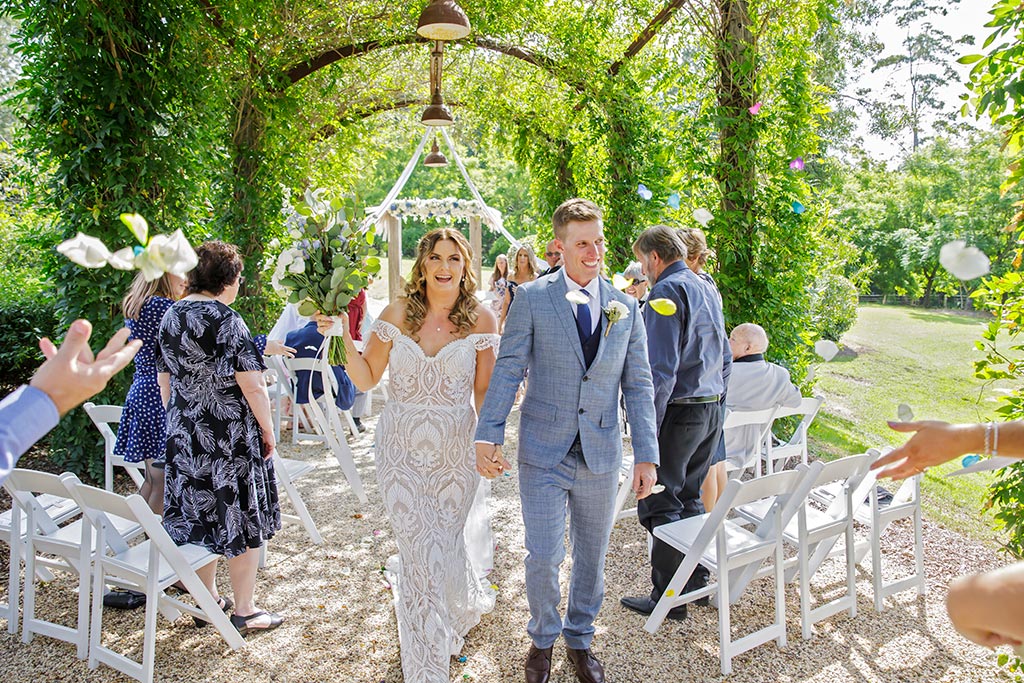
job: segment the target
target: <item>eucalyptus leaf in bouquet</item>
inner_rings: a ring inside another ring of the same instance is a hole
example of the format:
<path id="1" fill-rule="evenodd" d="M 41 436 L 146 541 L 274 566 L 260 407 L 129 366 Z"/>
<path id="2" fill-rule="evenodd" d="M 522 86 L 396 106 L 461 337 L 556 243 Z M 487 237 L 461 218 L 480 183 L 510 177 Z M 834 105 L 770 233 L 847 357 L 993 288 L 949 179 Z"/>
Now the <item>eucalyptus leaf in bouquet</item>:
<path id="1" fill-rule="evenodd" d="M 285 245 L 274 261 L 274 270 L 271 280 L 274 287 L 289 303 L 296 304 L 301 315 L 311 316 L 318 312 L 335 317 L 347 311 L 348 304 L 368 284 L 369 278 L 380 271 L 381 263 L 378 250 L 374 247 L 375 235 L 373 225 L 365 232 L 360 232 L 355 221 L 355 205 L 350 197 L 332 197 L 325 188 L 306 191 L 301 199 L 293 204 L 286 204 L 283 210 L 291 243 Z M 329 344 L 328 357 L 332 365 L 345 364 L 344 344 L 339 340 Z"/>

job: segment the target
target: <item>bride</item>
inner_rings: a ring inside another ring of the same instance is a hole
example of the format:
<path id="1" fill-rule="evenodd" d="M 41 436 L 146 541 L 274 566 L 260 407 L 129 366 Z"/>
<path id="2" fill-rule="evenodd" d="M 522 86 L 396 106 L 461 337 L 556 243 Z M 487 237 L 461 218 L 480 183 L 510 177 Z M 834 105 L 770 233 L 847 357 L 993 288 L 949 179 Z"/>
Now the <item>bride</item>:
<path id="1" fill-rule="evenodd" d="M 376 471 L 380 490 L 398 545 L 399 582 L 394 585 L 404 681 L 420 683 L 447 683 L 450 679 L 450 657 L 460 652 L 465 634 L 494 606 L 494 594 L 471 565 L 463 532 L 481 481 L 475 467 L 474 430 L 494 365 L 499 340 L 495 315 L 476 301 L 469 243 L 456 229 L 440 228 L 427 233 L 419 242 L 415 262 L 402 297 L 388 306 L 370 328 L 372 333 L 361 355 L 355 347 L 346 320 L 342 324 L 347 361 L 345 368 L 358 390 L 365 391 L 376 385 L 390 363 L 389 398 L 377 425 Z M 334 320 L 318 315 L 318 328 L 325 333 Z"/>

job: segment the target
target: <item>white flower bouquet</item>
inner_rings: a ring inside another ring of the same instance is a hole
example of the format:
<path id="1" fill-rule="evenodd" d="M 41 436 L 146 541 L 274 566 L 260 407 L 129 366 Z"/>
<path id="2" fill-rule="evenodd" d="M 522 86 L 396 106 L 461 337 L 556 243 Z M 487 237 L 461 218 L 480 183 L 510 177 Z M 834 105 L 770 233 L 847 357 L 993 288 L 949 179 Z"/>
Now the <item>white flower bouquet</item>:
<path id="1" fill-rule="evenodd" d="M 374 246 L 374 226 L 370 227 L 365 233 L 358 230 L 349 219 L 355 213 L 346 211 L 345 203 L 339 198 L 326 198 L 327 192 L 323 188 L 313 191 L 306 190 L 302 201 L 284 208 L 289 235 L 293 241 L 277 255 L 271 280 L 275 289 L 291 303 L 297 304 L 299 313 L 309 317 L 319 312 L 333 317 L 344 313 L 349 303 L 368 283 L 369 277 L 379 272 L 382 263 Z M 333 365 L 345 364 L 344 344 L 339 341 L 328 345 L 328 360 Z"/>

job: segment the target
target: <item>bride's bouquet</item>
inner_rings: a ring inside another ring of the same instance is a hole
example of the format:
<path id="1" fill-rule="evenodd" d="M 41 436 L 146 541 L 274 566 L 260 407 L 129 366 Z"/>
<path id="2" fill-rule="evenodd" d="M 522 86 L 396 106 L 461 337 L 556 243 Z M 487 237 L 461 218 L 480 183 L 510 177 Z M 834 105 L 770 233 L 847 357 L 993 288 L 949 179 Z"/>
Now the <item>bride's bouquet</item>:
<path id="1" fill-rule="evenodd" d="M 345 202 L 339 197 L 330 197 L 324 188 L 313 191 L 306 190 L 301 200 L 293 204 L 286 202 L 283 212 L 291 241 L 274 260 L 273 286 L 290 303 L 297 304 L 300 315 L 311 316 L 318 312 L 331 316 L 337 316 L 345 312 L 349 303 L 368 283 L 369 277 L 379 272 L 382 263 L 374 246 L 374 225 L 362 233 L 354 223 L 354 211 L 346 210 Z M 345 362 L 344 344 L 339 340 L 333 343 L 328 342 L 328 358 L 331 365 L 339 365 Z"/>

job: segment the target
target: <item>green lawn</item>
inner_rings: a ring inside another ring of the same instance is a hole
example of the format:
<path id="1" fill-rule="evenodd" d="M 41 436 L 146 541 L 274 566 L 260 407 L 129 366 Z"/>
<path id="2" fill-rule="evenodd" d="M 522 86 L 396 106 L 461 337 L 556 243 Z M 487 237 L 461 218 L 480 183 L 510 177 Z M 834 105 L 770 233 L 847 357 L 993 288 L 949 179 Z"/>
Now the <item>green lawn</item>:
<path id="1" fill-rule="evenodd" d="M 823 411 L 811 428 L 811 450 L 827 458 L 862 452 L 868 447 L 901 444 L 906 437 L 887 428 L 886 419 L 896 419 L 898 404 L 907 403 L 918 419 L 939 419 L 954 422 L 990 420 L 995 406 L 992 388 L 973 378 L 972 363 L 982 355 L 974 347 L 985 323 L 983 318 L 902 307 L 864 306 L 859 308 L 857 324 L 842 338 L 841 352 L 832 362 L 818 364 L 815 392 L 825 398 Z M 989 516 L 981 512 L 990 475 L 986 473 L 948 479 L 943 475 L 960 467 L 958 461 L 930 470 L 925 476 L 923 501 L 927 518 L 976 538 L 992 541 L 996 538 Z"/>

